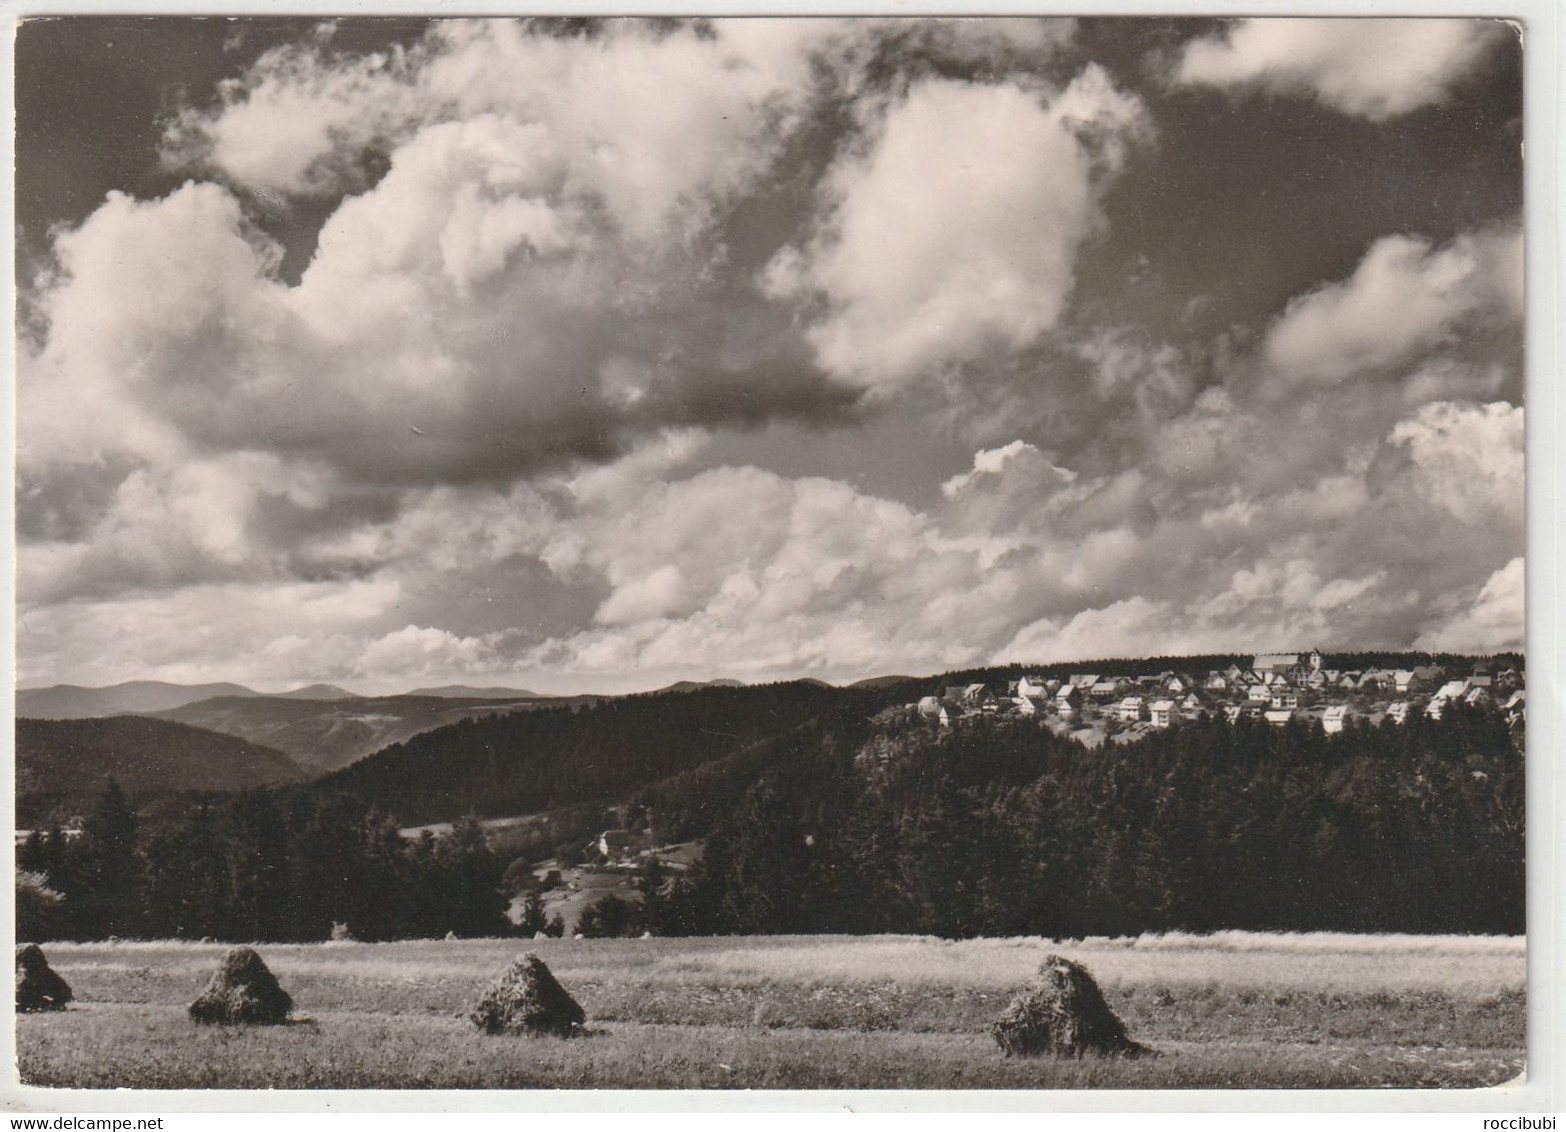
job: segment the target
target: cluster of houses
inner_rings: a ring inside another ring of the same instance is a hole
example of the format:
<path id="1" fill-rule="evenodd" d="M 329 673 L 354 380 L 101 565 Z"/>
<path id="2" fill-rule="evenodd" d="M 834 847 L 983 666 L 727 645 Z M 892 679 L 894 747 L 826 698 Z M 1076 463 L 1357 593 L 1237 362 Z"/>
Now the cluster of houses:
<path id="1" fill-rule="evenodd" d="M 1523 672 L 1478 661 L 1467 676 L 1457 676 L 1434 664 L 1404 669 L 1371 668 L 1348 670 L 1326 668 L 1320 651 L 1260 655 L 1246 669 L 1237 664 L 1203 673 L 1167 671 L 1139 676 L 1109 676 L 1092 673 L 1072 674 L 1064 678 L 1029 676 L 999 684 L 951 685 L 907 708 L 945 727 L 967 720 L 1009 716 L 1042 718 L 1071 729 L 1092 728 L 1130 737 L 1147 730 L 1167 728 L 1207 713 L 1224 715 L 1230 722 L 1251 716 L 1280 727 L 1295 718 L 1318 719 L 1328 733 L 1341 732 L 1350 718 L 1404 722 L 1413 711 L 1438 719 L 1449 704 L 1500 705 L 1514 726 L 1522 725 L 1525 699 Z"/>

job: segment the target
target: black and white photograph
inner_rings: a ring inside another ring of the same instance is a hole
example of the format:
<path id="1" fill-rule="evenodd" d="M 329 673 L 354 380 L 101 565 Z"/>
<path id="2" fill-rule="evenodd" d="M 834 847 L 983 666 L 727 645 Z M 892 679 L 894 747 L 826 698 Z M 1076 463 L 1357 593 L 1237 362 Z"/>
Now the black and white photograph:
<path id="1" fill-rule="evenodd" d="M 108 14 L 27 16 L 14 26 L 15 1067 L 10 1103 L 46 1109 L 59 1090 L 1441 1090 L 1502 1097 L 1530 1074 L 1525 505 L 1525 305 L 1524 22 L 1489 16 L 272 17 Z"/>

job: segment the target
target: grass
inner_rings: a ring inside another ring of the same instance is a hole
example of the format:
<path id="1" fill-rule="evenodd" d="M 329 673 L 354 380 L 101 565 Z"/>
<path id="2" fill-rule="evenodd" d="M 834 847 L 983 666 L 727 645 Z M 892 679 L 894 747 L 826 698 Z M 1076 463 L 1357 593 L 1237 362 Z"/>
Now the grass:
<path id="1" fill-rule="evenodd" d="M 266 945 L 261 952 L 295 1001 L 297 1022 L 281 1028 L 197 1030 L 183 1014 L 226 950 L 219 944 L 51 944 L 48 959 L 75 989 L 79 1004 L 63 1014 L 18 1019 L 18 1051 L 23 1080 L 36 1085 L 165 1088 L 1209 1088 L 1476 1087 L 1500 1083 L 1521 1073 L 1524 1047 L 1524 952 L 1520 939 L 1286 936 L 1230 933 L 1054 944 L 1036 939 L 949 941 L 909 937 L 771 937 L 676 940 L 423 941 L 388 944 Z M 1156 1060 L 1060 1062 L 1004 1059 L 986 1031 L 990 1021 L 1051 949 L 1087 964 L 1133 1036 L 1164 1053 Z M 576 1041 L 484 1037 L 458 1017 L 516 953 L 535 949 L 588 1011 L 590 1034 Z"/>

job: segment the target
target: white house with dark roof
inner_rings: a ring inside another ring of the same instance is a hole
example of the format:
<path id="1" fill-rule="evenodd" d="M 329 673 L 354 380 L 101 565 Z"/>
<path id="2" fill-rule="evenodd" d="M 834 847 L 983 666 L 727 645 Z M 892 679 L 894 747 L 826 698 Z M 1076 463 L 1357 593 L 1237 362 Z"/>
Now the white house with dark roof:
<path id="1" fill-rule="evenodd" d="M 1047 682 L 1043 676 L 1025 675 L 1017 681 L 1016 694 L 1021 697 L 1049 695 Z"/>
<path id="2" fill-rule="evenodd" d="M 1167 728 L 1172 725 L 1176 717 L 1176 706 L 1174 701 L 1170 699 L 1160 699 L 1154 701 L 1149 707 L 1149 718 L 1152 728 Z"/>
<path id="3" fill-rule="evenodd" d="M 1043 715 L 1047 712 L 1050 702 L 1049 698 L 1042 696 L 1019 696 L 1014 701 L 1016 714 L 1026 718 L 1032 718 Z"/>
<path id="4" fill-rule="evenodd" d="M 1300 655 L 1296 653 L 1288 654 L 1262 654 L 1255 657 L 1252 665 L 1252 669 L 1259 672 L 1292 672 L 1301 667 Z"/>

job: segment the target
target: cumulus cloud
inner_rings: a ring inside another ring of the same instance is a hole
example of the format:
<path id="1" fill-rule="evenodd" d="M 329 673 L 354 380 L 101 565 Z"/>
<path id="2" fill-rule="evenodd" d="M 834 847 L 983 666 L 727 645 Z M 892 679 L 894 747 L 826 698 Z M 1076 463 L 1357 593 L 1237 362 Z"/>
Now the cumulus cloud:
<path id="1" fill-rule="evenodd" d="M 1388 236 L 1374 243 L 1349 278 L 1294 298 L 1270 328 L 1264 346 L 1264 360 L 1273 379 L 1285 383 L 1332 383 L 1379 376 L 1452 343 L 1458 334 L 1489 322 L 1520 323 L 1522 312 L 1522 241 L 1520 229 L 1463 235 L 1439 249 L 1420 237 Z"/>
<path id="2" fill-rule="evenodd" d="M 1346 277 L 1309 286 L 1265 321 L 1213 343 L 1161 341 L 1152 327 L 1072 308 L 1082 261 L 1151 116 L 1100 67 L 1061 61 L 1070 22 L 613 22 L 571 37 L 523 22 L 443 22 L 418 46 L 369 58 L 335 53 L 331 36 L 274 53 L 170 124 L 166 156 L 200 177 L 156 200 L 113 193 L 83 223 L 54 235 L 55 268 L 31 296 L 44 329 L 19 347 L 18 637 L 23 678 L 338 680 L 371 687 L 460 676 L 514 678 L 540 688 L 637 687 L 683 676 L 854 678 L 878 671 L 1118 653 L 1507 640 L 1522 586 L 1521 227 L 1483 228 L 1441 243 L 1410 234 L 1376 240 Z M 864 423 L 870 447 L 881 413 L 903 413 L 901 438 L 944 427 L 972 453 L 889 498 L 842 468 L 814 476 L 745 465 L 745 446 L 718 429 Z M 285 280 L 282 246 L 258 226 L 246 192 L 310 201 L 326 213 L 309 266 Z"/>
<path id="3" fill-rule="evenodd" d="M 1517 556 L 1495 572 L 1475 591 L 1469 589 L 1453 596 L 1442 604 L 1448 620 L 1433 627 L 1418 638 L 1417 647 L 1434 651 L 1496 651 L 1523 648 L 1525 638 L 1525 579 L 1524 560 Z"/>
<path id="4" fill-rule="evenodd" d="M 176 642 L 191 633 L 266 673 L 302 664 L 316 678 L 385 682 L 423 670 L 634 687 L 677 676 L 812 674 L 839 680 L 896 667 L 935 670 L 982 662 L 1280 647 L 1307 641 L 1358 646 L 1440 640 L 1447 647 L 1489 647 L 1505 622 L 1504 576 L 1475 598 L 1476 583 L 1521 553 L 1519 409 L 1440 405 L 1416 413 L 1387 434 L 1374 458 L 1278 490 L 1252 493 L 1235 484 L 1188 495 L 1180 484 L 1133 471 L 1090 475 L 1062 467 L 1025 441 L 981 451 L 928 508 L 913 507 L 825 477 L 792 478 L 748 466 L 680 470 L 693 451 L 676 440 L 616 464 L 498 492 L 480 487 L 420 489 L 386 520 L 290 541 L 291 559 L 270 578 L 252 546 L 240 575 L 213 575 L 193 591 L 119 590 L 24 605 L 25 652 L 178 678 L 190 663 Z M 68 563 L 29 546 L 22 553 L 24 590 L 50 576 L 80 587 Z M 201 553 L 221 564 L 230 531 Z M 553 623 L 529 616 L 541 604 L 559 614 Z M 286 580 L 305 569 L 322 576 L 308 585 Z M 160 537 L 153 519 L 131 543 Z"/>
<path id="5" fill-rule="evenodd" d="M 364 56 L 335 52 L 327 37 L 265 53 L 209 105 L 185 107 L 167 127 L 165 160 L 220 181 L 194 181 L 157 201 L 114 194 L 82 224 L 54 241 L 58 267 L 33 300 L 47 331 L 22 357 L 23 474 L 33 511 L 57 526 L 100 506 L 129 469 L 207 452 L 263 449 L 328 468 L 346 484 L 501 482 L 580 460 L 609 461 L 671 426 L 748 427 L 776 419 L 849 420 L 867 377 L 823 373 L 794 314 L 729 266 L 725 211 L 763 176 L 825 94 L 861 85 L 879 36 L 916 41 L 922 59 L 1010 64 L 1069 37 L 1070 23 L 864 23 L 741 20 L 673 25 L 613 20 L 580 37 L 517 21 L 442 21 L 414 48 Z M 963 125 L 949 116 L 975 96 L 1000 106 L 989 136 L 1013 121 L 1036 132 L 1070 163 L 1059 204 L 1076 209 L 1069 182 L 1112 159 L 1130 104 L 1096 71 L 1080 78 L 1046 110 L 1016 86 L 940 82 L 938 104 L 915 132 Z M 253 223 L 238 190 L 336 200 L 297 286 L 279 277 L 283 249 Z M 1058 297 L 1030 316 L 1027 289 L 1071 251 L 1074 234 L 1045 235 L 1035 265 L 993 282 L 1014 335 L 1052 316 Z M 1018 194 L 1048 171 L 1044 161 L 952 186 L 986 193 L 996 224 L 1022 204 Z M 79 421 L 76 405 L 103 405 L 99 420 Z M 973 265 L 1001 265 L 993 245 Z"/>
<path id="6" fill-rule="evenodd" d="M 1266 490 L 1248 490 L 1242 479 L 1190 495 L 1179 484 L 1130 470 L 1093 476 L 1062 467 L 1024 441 L 976 452 L 972 469 L 946 481 L 939 504 L 920 512 L 822 479 L 791 481 L 754 469 L 719 469 L 679 481 L 603 496 L 568 523 L 570 552 L 556 564 L 605 576 L 612 586 L 591 630 L 554 637 L 537 655 L 568 666 L 674 665 L 682 653 L 734 672 L 793 670 L 845 676 L 904 661 L 934 667 L 976 662 L 1284 647 L 1293 642 L 1407 645 L 1450 618 L 1449 640 L 1462 638 L 1468 624 L 1447 602 L 1521 550 L 1521 408 L 1498 405 L 1428 405 L 1386 431 L 1368 454 L 1321 461 L 1315 470 Z"/>
<path id="7" fill-rule="evenodd" d="M 1391 444 L 1404 448 L 1412 464 L 1414 491 L 1467 525 L 1483 524 L 1492 518 L 1520 526 L 1523 516 L 1524 421 L 1522 407 L 1499 403 L 1477 406 L 1437 401 L 1422 407 L 1411 417 L 1396 426 L 1390 436 Z"/>
<path id="8" fill-rule="evenodd" d="M 314 44 L 281 46 L 266 53 L 243 77 L 227 79 L 218 87 L 216 107 L 181 106 L 165 124 L 161 159 L 171 168 L 218 170 L 239 185 L 260 193 L 308 196 L 334 193 L 362 183 L 368 172 L 360 163 L 366 149 L 393 130 L 410 111 L 405 52 L 375 53 L 363 56 L 331 57 L 324 53 L 319 37 Z"/>
<path id="9" fill-rule="evenodd" d="M 567 193 L 595 199 L 628 232 L 650 239 L 671 223 L 702 222 L 710 205 L 766 167 L 809 90 L 809 52 L 831 31 L 819 21 L 768 21 L 763 35 L 748 21 L 668 26 L 633 20 L 605 21 L 592 36 L 556 35 L 523 20 L 441 21 L 415 48 L 361 56 L 343 55 L 320 43 L 280 47 L 263 55 L 244 76 L 222 84 L 215 106 L 183 108 L 165 130 L 164 158 L 169 165 L 212 171 L 239 185 L 282 194 L 330 194 L 363 186 L 368 149 L 394 149 L 426 126 L 492 114 L 536 125 L 552 140 Z"/>
<path id="10" fill-rule="evenodd" d="M 1159 646 L 1168 639 L 1166 625 L 1170 612 L 1168 605 L 1137 596 L 1102 607 L 1085 610 L 1066 620 L 1042 619 L 1024 627 L 996 654 L 995 663 L 1006 663 L 1010 660 L 1050 662 L 1084 658 L 1137 657 L 1163 654 L 1165 650 Z"/>
<path id="11" fill-rule="evenodd" d="M 22 410 L 37 429 L 21 450 L 31 467 L 102 459 L 112 451 L 167 458 L 193 447 L 231 450 L 263 447 L 322 462 L 359 481 L 499 480 L 576 458 L 607 459 L 670 424 L 745 424 L 777 415 L 820 420 L 846 411 L 855 396 L 811 368 L 786 320 L 714 281 L 682 251 L 633 253 L 592 226 L 582 207 L 560 198 L 550 139 L 528 124 L 488 116 L 427 127 L 394 153 L 390 171 L 374 189 L 345 201 L 323 229 L 316 257 L 295 288 L 276 278 L 279 249 L 249 226 L 235 198 L 213 183 L 190 184 L 161 200 L 144 202 L 117 195 L 57 244 L 63 271 L 42 301 L 51 322 L 46 344 L 22 358 Z M 105 408 L 104 420 L 81 423 L 75 408 L 88 400 Z"/>
<path id="12" fill-rule="evenodd" d="M 1455 86 L 1471 75 L 1497 39 L 1511 33 L 1500 21 L 1426 18 L 1384 19 L 1243 19 L 1217 36 L 1195 40 L 1184 47 L 1173 75 L 1178 84 L 1219 87 L 1252 87 L 1272 94 L 1310 96 L 1343 113 L 1380 123 L 1443 100 Z"/>
<path id="13" fill-rule="evenodd" d="M 789 250 L 772 263 L 767 282 L 775 294 L 819 296 L 827 311 L 810 332 L 819 360 L 832 373 L 871 385 L 903 382 L 969 359 L 991 347 L 1019 350 L 1055 326 L 1070 295 L 1078 251 L 1101 221 L 1099 192 L 1123 161 L 1124 147 L 1147 125 L 1140 100 L 1116 88 L 1106 72 L 1094 64 L 1054 95 L 1013 83 L 979 84 L 932 79 L 918 83 L 887 107 L 868 151 L 844 156 L 829 176 L 823 193 L 821 231 L 807 246 Z"/>

